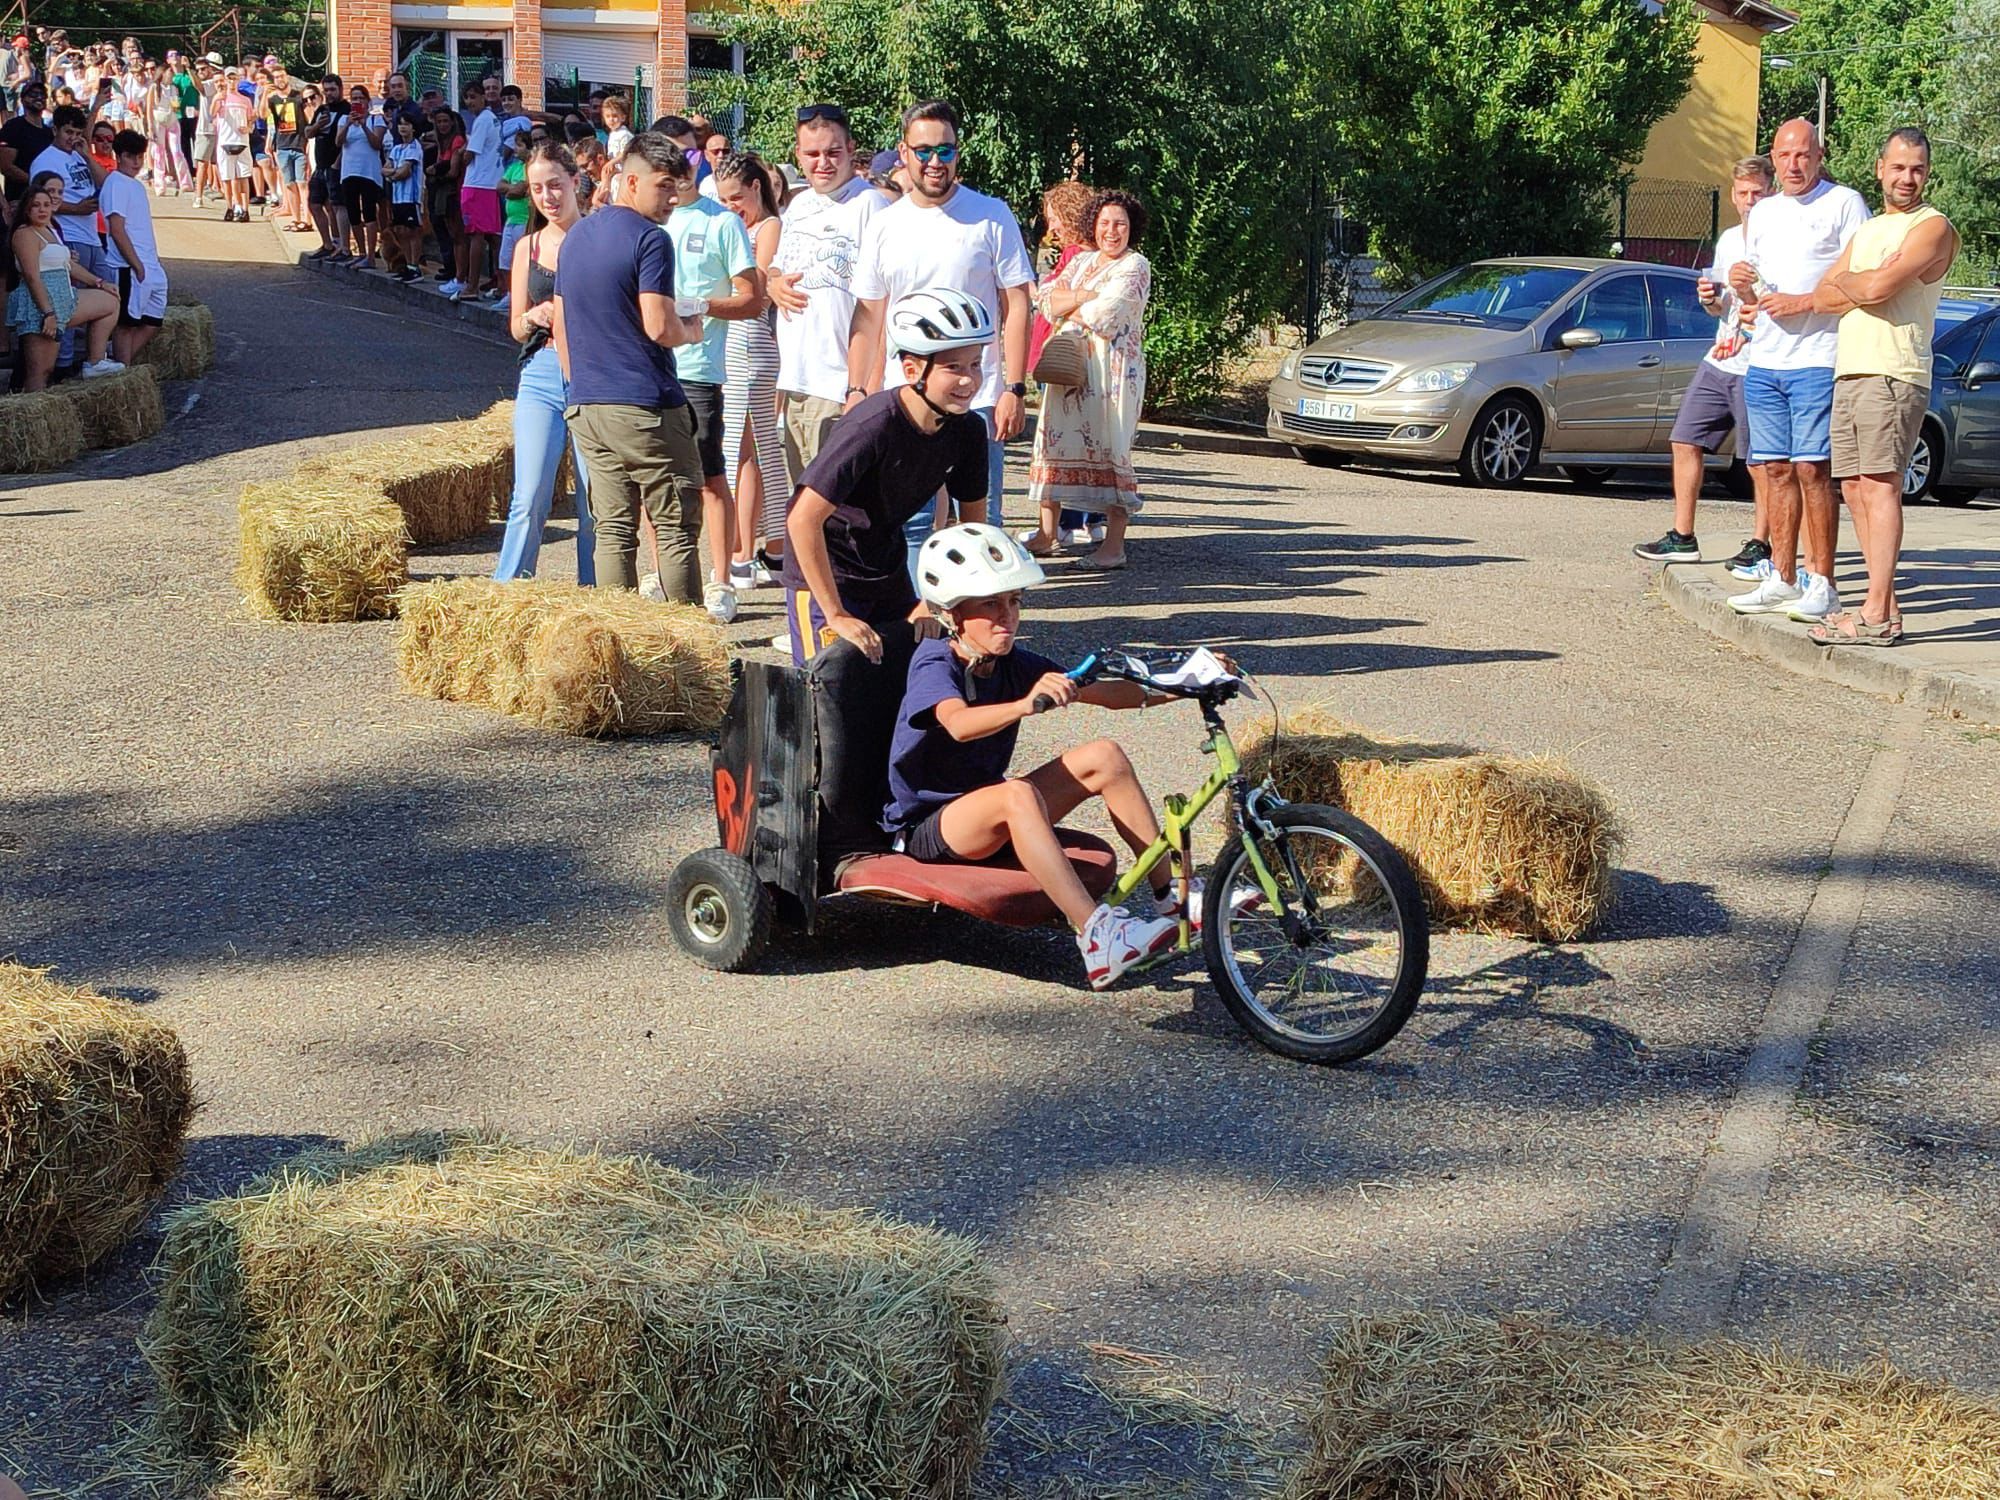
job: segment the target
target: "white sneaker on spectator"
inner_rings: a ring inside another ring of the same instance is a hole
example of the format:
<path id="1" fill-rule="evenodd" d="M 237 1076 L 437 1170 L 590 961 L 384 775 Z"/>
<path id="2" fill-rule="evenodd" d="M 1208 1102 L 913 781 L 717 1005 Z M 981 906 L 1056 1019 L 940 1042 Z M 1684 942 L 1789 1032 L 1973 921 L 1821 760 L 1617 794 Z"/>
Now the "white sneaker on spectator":
<path id="1" fill-rule="evenodd" d="M 1749 565 L 1732 567 L 1730 571 L 1733 576 L 1750 582 L 1759 582 L 1775 575 L 1775 567 L 1768 558 L 1762 558 Z"/>
<path id="2" fill-rule="evenodd" d="M 457 278 L 440 283 L 437 289 L 442 295 L 449 297 L 455 296 L 463 290 L 463 284 Z"/>
<path id="3" fill-rule="evenodd" d="M 1093 990 L 1103 990 L 1136 965 L 1171 945 L 1177 936 L 1178 922 L 1163 917 L 1135 918 L 1100 903 L 1076 941 L 1085 964 L 1087 980 Z"/>
<path id="4" fill-rule="evenodd" d="M 662 583 L 658 575 L 649 573 L 642 576 L 638 585 L 638 592 L 644 597 L 655 602 L 666 602 L 666 597 Z"/>
<path id="5" fill-rule="evenodd" d="M 773 636 L 768 643 L 771 649 L 787 656 L 791 655 L 792 643 L 789 631 Z"/>
<path id="6" fill-rule="evenodd" d="M 84 364 L 79 372 L 79 378 L 93 378 L 114 375 L 127 369 L 124 364 L 108 358 Z"/>
<path id="7" fill-rule="evenodd" d="M 734 590 L 725 585 L 711 582 L 705 586 L 703 596 L 705 609 L 713 620 L 720 624 L 729 624 L 736 618 L 738 611 L 738 601 Z"/>
<path id="8" fill-rule="evenodd" d="M 1788 618 L 1805 623 L 1818 623 L 1829 613 L 1839 609 L 1839 597 L 1829 578 L 1800 569 L 1800 578 L 1803 585 L 1801 598 L 1786 611 Z"/>
<path id="9" fill-rule="evenodd" d="M 768 587 L 775 582 L 774 574 L 760 563 L 752 560 L 740 563 L 732 562 L 730 568 L 730 587 L 739 591 Z"/>
<path id="10" fill-rule="evenodd" d="M 1741 614 L 1785 613 L 1803 597 L 1804 591 L 1795 584 L 1787 582 L 1774 573 L 1750 592 L 1729 598 L 1729 607 Z"/>

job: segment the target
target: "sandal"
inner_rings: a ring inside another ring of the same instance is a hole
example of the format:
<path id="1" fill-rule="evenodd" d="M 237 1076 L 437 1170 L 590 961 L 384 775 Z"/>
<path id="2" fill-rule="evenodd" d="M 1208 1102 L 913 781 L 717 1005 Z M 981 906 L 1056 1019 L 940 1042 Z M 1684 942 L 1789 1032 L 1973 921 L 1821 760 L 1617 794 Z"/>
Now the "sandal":
<path id="1" fill-rule="evenodd" d="M 1025 550 L 1033 557 L 1042 558 L 1050 556 L 1056 552 L 1057 544 L 1052 537 L 1045 547 L 1037 548 L 1034 544 L 1042 535 L 1038 527 L 1031 527 L 1018 532 L 1016 538 Z"/>
<path id="2" fill-rule="evenodd" d="M 1869 622 L 1857 612 L 1846 612 L 1841 622 L 1836 624 L 1830 619 L 1808 629 L 1806 636 L 1816 644 L 1824 646 L 1857 646 L 1886 647 L 1898 644 L 1904 635 L 1900 617 L 1893 617 L 1882 622 Z"/>
<path id="3" fill-rule="evenodd" d="M 1124 554 L 1108 559 L 1097 553 L 1092 553 L 1078 560 L 1080 565 L 1104 571 L 1114 571 L 1126 569 L 1130 558 Z"/>

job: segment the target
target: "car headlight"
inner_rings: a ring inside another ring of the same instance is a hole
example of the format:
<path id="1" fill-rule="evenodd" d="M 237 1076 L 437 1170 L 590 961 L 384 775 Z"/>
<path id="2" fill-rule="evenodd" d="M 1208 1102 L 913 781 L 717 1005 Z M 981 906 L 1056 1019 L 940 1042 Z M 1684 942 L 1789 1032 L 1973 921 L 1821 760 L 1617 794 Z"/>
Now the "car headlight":
<path id="1" fill-rule="evenodd" d="M 1455 390 L 1466 382 L 1476 367 L 1474 362 L 1461 362 L 1437 366 L 1414 372 L 1401 380 L 1395 388 L 1399 393 L 1435 393 Z"/>
<path id="2" fill-rule="evenodd" d="M 1296 380 L 1300 356 L 1298 351 L 1285 355 L 1281 362 L 1278 373 L 1280 378 L 1287 381 Z"/>

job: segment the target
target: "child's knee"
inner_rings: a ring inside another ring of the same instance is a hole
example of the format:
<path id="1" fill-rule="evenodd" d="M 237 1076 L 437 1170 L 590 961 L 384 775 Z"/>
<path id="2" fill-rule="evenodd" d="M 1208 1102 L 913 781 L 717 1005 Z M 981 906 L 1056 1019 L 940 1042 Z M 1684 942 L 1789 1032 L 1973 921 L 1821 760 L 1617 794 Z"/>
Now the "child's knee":
<path id="1" fill-rule="evenodd" d="M 1015 779 L 1001 784 L 1003 814 L 1010 822 L 1019 818 L 1040 818 L 1043 822 L 1048 820 L 1046 802 L 1039 790 L 1030 781 Z"/>
<path id="2" fill-rule="evenodd" d="M 1130 774 L 1132 769 L 1129 759 L 1120 744 L 1108 738 L 1101 738 L 1087 743 L 1079 749 L 1085 769 L 1101 775 L 1114 777 L 1123 774 Z"/>

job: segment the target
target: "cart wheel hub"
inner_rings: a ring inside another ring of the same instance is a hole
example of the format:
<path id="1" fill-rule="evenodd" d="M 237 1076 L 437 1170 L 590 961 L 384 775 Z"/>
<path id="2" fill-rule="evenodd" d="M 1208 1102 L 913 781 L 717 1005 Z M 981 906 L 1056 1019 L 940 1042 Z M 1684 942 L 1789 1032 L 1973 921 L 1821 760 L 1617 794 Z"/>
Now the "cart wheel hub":
<path id="1" fill-rule="evenodd" d="M 710 944 L 720 943 L 726 935 L 729 925 L 725 903 L 720 892 L 709 886 L 698 886 L 689 892 L 686 902 L 686 910 L 689 928 L 700 941 Z"/>

